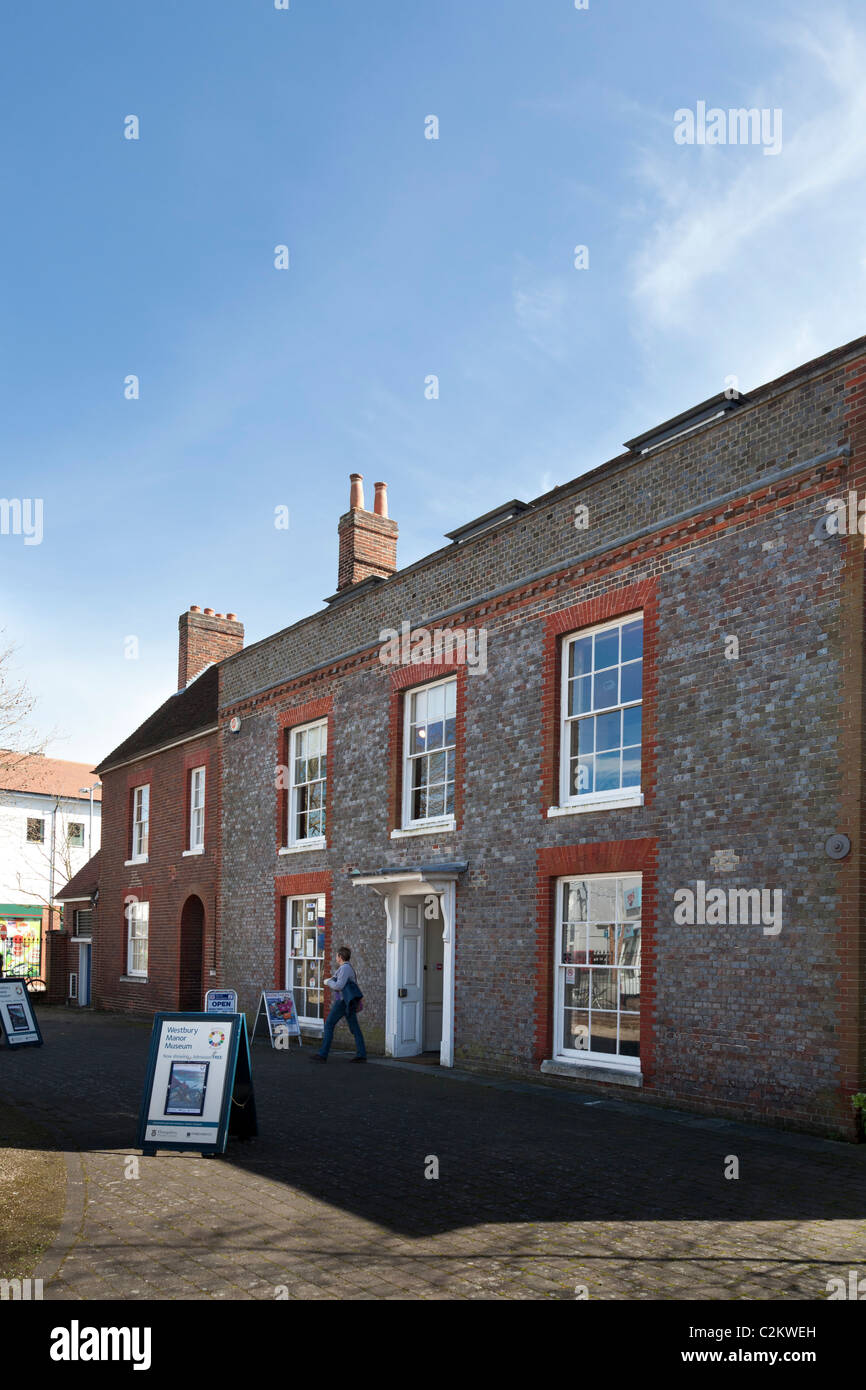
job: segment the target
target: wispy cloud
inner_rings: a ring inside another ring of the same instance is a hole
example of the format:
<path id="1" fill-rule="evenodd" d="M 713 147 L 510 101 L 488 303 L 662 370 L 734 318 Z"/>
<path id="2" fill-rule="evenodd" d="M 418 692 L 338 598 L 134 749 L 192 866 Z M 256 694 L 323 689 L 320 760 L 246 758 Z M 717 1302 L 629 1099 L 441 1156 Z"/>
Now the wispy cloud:
<path id="1" fill-rule="evenodd" d="M 746 101 L 739 89 L 731 93 L 730 106 L 782 107 L 784 115 L 783 149 L 777 157 L 765 158 L 756 146 L 677 146 L 673 140 L 673 112 L 670 142 L 660 142 L 655 131 L 651 150 L 644 147 L 638 172 L 653 213 L 650 232 L 634 256 L 631 269 L 635 333 L 649 343 L 668 333 L 695 333 L 727 343 L 733 371 L 744 359 L 761 374 L 789 367 L 807 355 L 863 332 L 861 263 L 866 192 L 866 91 L 862 76 L 866 62 L 866 27 L 823 10 L 821 36 L 799 21 L 774 34 L 778 68 Z M 720 93 L 683 92 L 685 107 L 706 96 L 709 105 L 725 106 Z"/>
<path id="2" fill-rule="evenodd" d="M 567 355 L 569 336 L 565 313 L 568 297 L 562 278 L 548 277 L 534 280 L 524 279 L 513 287 L 513 305 L 517 326 L 533 347 L 553 358 L 562 359 Z"/>

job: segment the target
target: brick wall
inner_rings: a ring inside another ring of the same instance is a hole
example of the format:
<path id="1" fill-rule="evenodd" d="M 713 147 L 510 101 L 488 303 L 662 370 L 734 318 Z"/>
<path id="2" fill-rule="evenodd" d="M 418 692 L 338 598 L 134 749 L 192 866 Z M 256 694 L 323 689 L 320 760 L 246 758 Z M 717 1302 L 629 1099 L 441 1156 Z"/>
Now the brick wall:
<path id="1" fill-rule="evenodd" d="M 70 970 L 78 971 L 78 947 L 70 944 L 71 924 L 71 911 L 69 911 L 69 929 L 46 933 L 43 944 L 44 956 L 43 968 L 46 985 L 46 992 L 37 998 L 37 1004 L 42 1001 L 51 1005 L 66 1004 L 68 996 Z"/>

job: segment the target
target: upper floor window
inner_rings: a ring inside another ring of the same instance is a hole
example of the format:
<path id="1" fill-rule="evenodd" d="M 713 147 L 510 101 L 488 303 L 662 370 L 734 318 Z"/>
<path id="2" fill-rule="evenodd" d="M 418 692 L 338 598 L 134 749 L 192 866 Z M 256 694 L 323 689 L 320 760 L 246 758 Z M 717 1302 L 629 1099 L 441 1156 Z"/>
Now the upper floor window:
<path id="1" fill-rule="evenodd" d="M 403 828 L 415 826 L 427 821 L 437 821 L 453 816 L 456 761 L 456 711 L 457 681 L 454 677 L 422 687 L 408 694 L 405 704 L 403 790 Z"/>
<path id="2" fill-rule="evenodd" d="M 67 829 L 68 844 L 70 848 L 83 848 L 85 840 L 84 841 L 85 828 L 84 823 L 74 822 L 70 822 Z"/>
<path id="3" fill-rule="evenodd" d="M 562 679 L 561 772 L 560 805 L 621 800 L 640 792 L 641 769 L 643 616 L 634 615 L 582 631 L 564 641 L 562 655 Z"/>
<path id="4" fill-rule="evenodd" d="M 315 841 L 324 841 L 326 828 L 327 758 L 327 719 L 291 730 L 290 756 L 291 784 L 288 793 L 288 838 L 290 846 Z"/>
<path id="5" fill-rule="evenodd" d="M 45 831 L 45 823 L 43 819 L 39 818 L 32 818 L 28 817 L 27 822 L 26 840 L 30 843 L 44 843 Z"/>
<path id="6" fill-rule="evenodd" d="M 92 932 L 93 914 L 92 909 L 75 909 L 73 912 L 73 935 L 77 937 L 80 936 L 92 936 Z"/>
<path id="7" fill-rule="evenodd" d="M 134 788 L 133 795 L 132 859 L 146 858 L 148 854 L 149 832 L 149 784 Z"/>
<path id="8" fill-rule="evenodd" d="M 190 796 L 189 851 L 195 851 L 204 850 L 205 797 L 205 782 L 206 770 L 204 766 L 192 769 L 190 776 Z"/>

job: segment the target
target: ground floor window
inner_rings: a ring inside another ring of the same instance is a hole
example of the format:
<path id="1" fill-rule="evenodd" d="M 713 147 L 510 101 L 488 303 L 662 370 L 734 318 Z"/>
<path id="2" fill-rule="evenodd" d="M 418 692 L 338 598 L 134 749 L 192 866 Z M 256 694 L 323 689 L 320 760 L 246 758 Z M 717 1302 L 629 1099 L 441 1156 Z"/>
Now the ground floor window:
<path id="1" fill-rule="evenodd" d="M 292 991 L 297 1015 L 302 1022 L 321 1023 L 324 1016 L 325 899 L 323 895 L 293 897 L 285 899 L 287 956 L 286 987 Z"/>
<path id="2" fill-rule="evenodd" d="M 568 1059 L 615 1062 L 639 1067 L 640 1051 L 641 875 L 601 875 L 559 880 L 557 898 L 557 936 L 555 1052 Z"/>

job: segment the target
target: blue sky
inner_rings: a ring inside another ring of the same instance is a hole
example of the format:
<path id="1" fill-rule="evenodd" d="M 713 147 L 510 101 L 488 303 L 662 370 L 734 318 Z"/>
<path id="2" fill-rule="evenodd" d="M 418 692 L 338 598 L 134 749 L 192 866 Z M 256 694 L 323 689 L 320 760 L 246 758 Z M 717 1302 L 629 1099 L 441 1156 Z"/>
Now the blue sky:
<path id="1" fill-rule="evenodd" d="M 529 499 L 620 452 L 622 441 L 722 389 L 731 374 L 744 390 L 863 333 L 866 280 L 866 16 L 861 7 L 679 2 L 536 0 L 293 0 L 287 12 L 267 0 L 93 0 L 74 6 L 53 0 L 5 16 L 1 92 L 5 216 L 2 222 L 2 496 L 44 499 L 43 543 L 0 535 L 0 625 L 38 702 L 35 719 L 53 755 L 97 761 L 176 686 L 176 616 L 192 603 L 238 613 L 252 642 L 317 609 L 336 584 L 338 515 L 348 507 L 348 473 L 387 480 L 403 565 L 440 546 L 444 533 L 514 496 Z M 676 145 L 674 111 L 707 106 L 780 108 L 783 147 Z M 123 139 L 124 117 L 139 116 L 140 140 Z M 274 269 L 275 245 L 289 245 L 290 270 Z M 140 400 L 124 399 L 124 378 L 140 377 Z M 589 247 L 589 269 L 573 268 L 575 245 Z M 424 399 L 427 375 L 440 377 L 439 400 Z M 278 505 L 290 507 L 289 531 L 273 527 Z M 438 116 L 439 140 L 425 140 L 425 117 Z M 124 640 L 138 637 L 139 659 L 124 659 Z"/>

